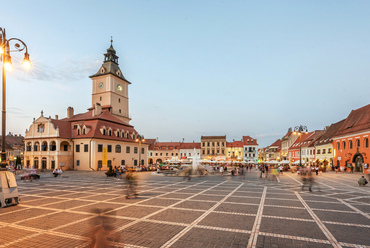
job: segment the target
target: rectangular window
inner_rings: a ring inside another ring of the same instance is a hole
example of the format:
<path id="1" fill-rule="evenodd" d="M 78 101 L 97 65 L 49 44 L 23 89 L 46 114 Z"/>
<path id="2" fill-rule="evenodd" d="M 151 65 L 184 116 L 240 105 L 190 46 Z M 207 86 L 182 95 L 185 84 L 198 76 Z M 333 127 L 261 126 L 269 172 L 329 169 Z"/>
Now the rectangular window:
<path id="1" fill-rule="evenodd" d="M 141 154 L 144 154 L 145 150 L 144 148 L 141 148 Z"/>
<path id="2" fill-rule="evenodd" d="M 68 145 L 63 145 L 63 151 L 68 151 Z"/>
<path id="3" fill-rule="evenodd" d="M 84 152 L 88 152 L 88 144 L 85 144 L 84 147 Z"/>
<path id="4" fill-rule="evenodd" d="M 166 156 L 168 156 L 168 153 L 166 153 Z"/>
<path id="5" fill-rule="evenodd" d="M 112 152 L 112 145 L 107 145 L 107 152 Z"/>
<path id="6" fill-rule="evenodd" d="M 144 160 L 141 160 L 141 165 L 144 165 Z"/>
<path id="7" fill-rule="evenodd" d="M 155 153 L 155 156 L 158 156 L 158 153 Z"/>
<path id="8" fill-rule="evenodd" d="M 121 153 L 121 146 L 120 145 L 116 145 L 115 148 L 115 152 L 117 153 Z"/>
<path id="9" fill-rule="evenodd" d="M 137 160 L 135 158 L 134 162 L 134 166 L 137 166 Z"/>
<path id="10" fill-rule="evenodd" d="M 76 146 L 76 152 L 80 152 L 80 145 L 78 143 Z"/>
<path id="11" fill-rule="evenodd" d="M 80 160 L 76 160 L 76 166 L 80 166 Z"/>
<path id="12" fill-rule="evenodd" d="M 98 144 L 98 152 L 102 152 L 103 150 L 103 145 L 102 144 Z"/>
<path id="13" fill-rule="evenodd" d="M 125 160 L 121 160 L 121 165 L 125 165 Z"/>
<path id="14" fill-rule="evenodd" d="M 138 152 L 138 148 L 136 147 L 134 147 L 134 153 L 137 154 Z"/>
<path id="15" fill-rule="evenodd" d="M 171 156 L 174 156 L 174 153 L 172 153 Z"/>
<path id="16" fill-rule="evenodd" d="M 332 149 L 330 147 L 328 150 L 328 154 L 331 154 L 332 153 Z"/>
<path id="17" fill-rule="evenodd" d="M 130 153 L 130 146 L 126 146 L 126 153 Z"/>
<path id="18" fill-rule="evenodd" d="M 162 153 L 160 153 L 160 156 L 162 156 Z"/>

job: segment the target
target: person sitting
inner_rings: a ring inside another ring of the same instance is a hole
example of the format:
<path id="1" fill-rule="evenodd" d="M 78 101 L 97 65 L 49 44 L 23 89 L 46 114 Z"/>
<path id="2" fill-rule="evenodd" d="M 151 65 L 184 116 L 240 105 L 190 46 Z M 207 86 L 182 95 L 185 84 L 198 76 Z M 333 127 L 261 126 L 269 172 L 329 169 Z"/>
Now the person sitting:
<path id="1" fill-rule="evenodd" d="M 58 170 L 59 175 L 60 173 L 60 176 L 63 172 L 61 168 Z"/>
<path id="2" fill-rule="evenodd" d="M 56 169 L 54 169 L 53 172 L 54 177 L 57 177 L 59 174 L 58 170 Z"/>
<path id="3" fill-rule="evenodd" d="M 368 182 L 364 176 L 362 176 L 358 181 L 359 186 L 365 186 Z"/>

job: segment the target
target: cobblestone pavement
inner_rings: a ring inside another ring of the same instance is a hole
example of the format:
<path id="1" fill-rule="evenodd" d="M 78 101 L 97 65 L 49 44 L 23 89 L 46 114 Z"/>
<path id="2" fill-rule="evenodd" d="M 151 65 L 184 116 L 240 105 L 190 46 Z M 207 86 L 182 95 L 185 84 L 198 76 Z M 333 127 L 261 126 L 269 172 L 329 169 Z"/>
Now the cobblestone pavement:
<path id="1" fill-rule="evenodd" d="M 31 182 L 17 182 L 22 203 L 17 206 L 0 209 L 0 247 L 85 247 L 89 245 L 92 227 L 103 220 L 105 225 L 109 241 L 112 247 L 250 247 L 370 247 L 370 187 L 358 187 L 357 181 L 361 174 L 344 174 L 326 173 L 315 177 L 313 192 L 302 191 L 300 178 L 297 174 L 285 173 L 274 182 L 259 177 L 258 172 L 254 171 L 247 173 L 246 178 L 225 176 L 192 178 L 192 181 L 183 181 L 182 178 L 161 176 L 151 172 L 137 173 L 138 181 L 137 189 L 139 194 L 138 199 L 125 199 L 125 181 L 106 178 L 103 172 L 65 172 L 63 177 L 52 178 L 50 174 L 44 173 L 40 180 Z"/>

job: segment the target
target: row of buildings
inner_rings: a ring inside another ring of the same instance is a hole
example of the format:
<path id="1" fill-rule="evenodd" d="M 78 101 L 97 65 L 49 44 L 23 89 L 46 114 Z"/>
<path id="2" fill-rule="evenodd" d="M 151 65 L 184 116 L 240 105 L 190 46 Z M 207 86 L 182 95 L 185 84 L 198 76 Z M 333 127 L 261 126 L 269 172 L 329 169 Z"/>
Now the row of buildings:
<path id="1" fill-rule="evenodd" d="M 354 171 L 362 172 L 367 169 L 370 159 L 367 155 L 370 154 L 369 140 L 370 130 L 370 104 L 363 107 L 352 111 L 349 115 L 344 119 L 325 127 L 324 130 L 316 130 L 300 134 L 289 129 L 286 135 L 269 146 L 264 148 L 259 148 L 259 161 L 282 161 L 291 164 L 298 164 L 300 159 L 302 164 L 311 165 L 318 165 L 323 168 L 328 169 L 336 167 L 353 168 Z"/>
<path id="2" fill-rule="evenodd" d="M 158 142 L 158 139 L 150 139 L 145 141 L 149 144 L 148 157 L 148 164 L 158 164 L 167 161 L 181 161 L 192 160 L 195 155 L 197 159 L 212 161 L 236 161 L 257 162 L 258 154 L 258 145 L 257 140 L 249 136 L 244 136 L 238 141 L 234 140 L 231 142 L 227 142 L 226 136 L 201 136 L 200 142 Z"/>

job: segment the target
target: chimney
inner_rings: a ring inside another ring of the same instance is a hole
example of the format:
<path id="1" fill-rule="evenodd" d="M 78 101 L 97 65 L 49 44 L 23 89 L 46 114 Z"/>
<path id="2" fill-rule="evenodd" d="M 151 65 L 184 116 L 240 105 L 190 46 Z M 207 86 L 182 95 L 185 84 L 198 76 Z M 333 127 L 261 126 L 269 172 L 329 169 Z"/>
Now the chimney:
<path id="1" fill-rule="evenodd" d="M 101 104 L 99 103 L 95 103 L 94 108 L 92 114 L 93 112 L 93 116 L 96 116 L 101 114 L 102 110 Z"/>
<path id="2" fill-rule="evenodd" d="M 74 109 L 72 107 L 68 107 L 67 110 L 67 118 L 72 118 L 74 115 Z"/>
<path id="3" fill-rule="evenodd" d="M 182 140 L 182 143 L 184 143 L 184 137 Z"/>
<path id="4" fill-rule="evenodd" d="M 58 115 L 55 115 L 55 119 L 58 120 Z"/>

